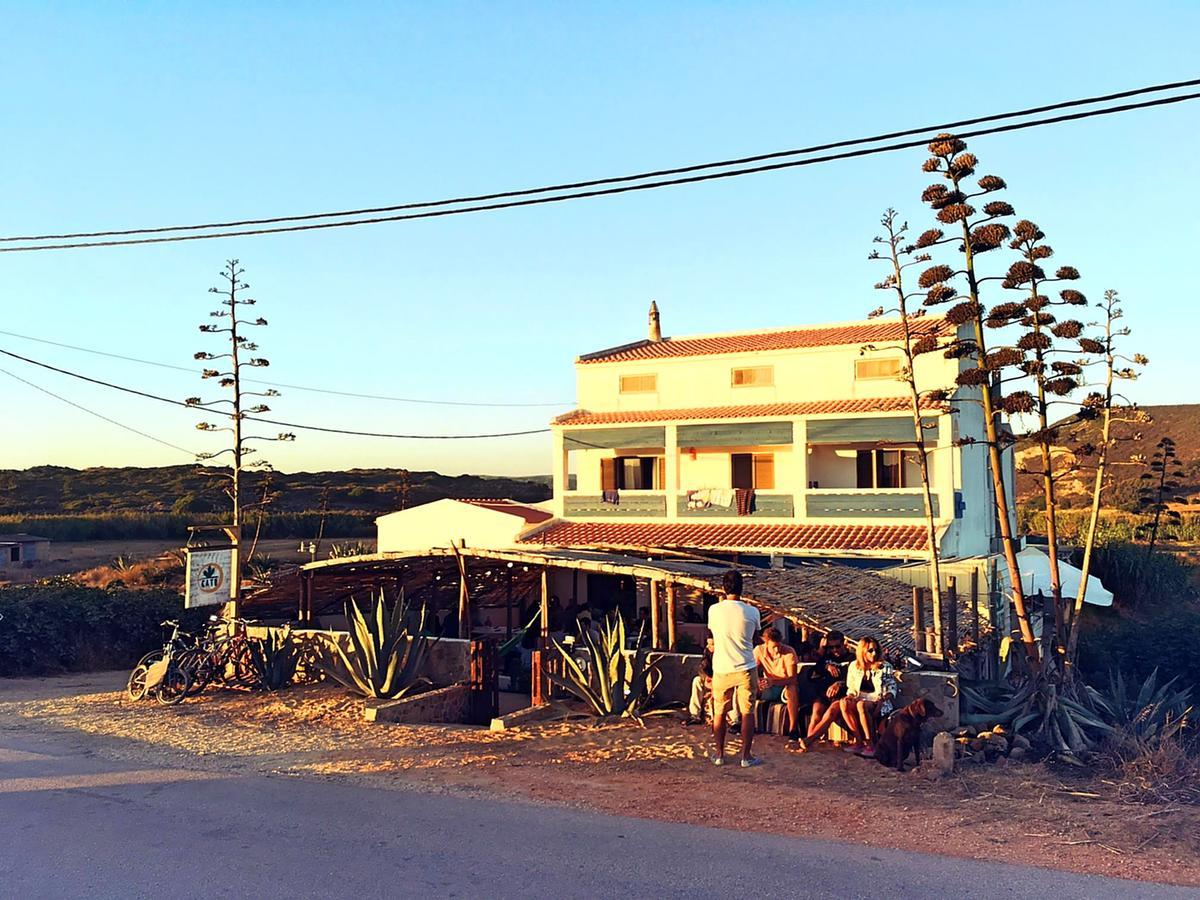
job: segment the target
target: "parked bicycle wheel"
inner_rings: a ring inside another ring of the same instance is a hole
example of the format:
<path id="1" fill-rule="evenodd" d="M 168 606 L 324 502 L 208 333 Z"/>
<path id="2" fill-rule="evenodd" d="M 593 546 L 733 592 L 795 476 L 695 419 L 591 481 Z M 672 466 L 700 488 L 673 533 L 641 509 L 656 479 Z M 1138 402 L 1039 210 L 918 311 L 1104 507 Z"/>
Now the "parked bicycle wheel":
<path id="1" fill-rule="evenodd" d="M 181 702 L 186 697 L 191 684 L 191 678 L 187 671 L 176 665 L 171 665 L 157 689 L 156 698 L 162 705 L 175 705 Z"/>
<path id="2" fill-rule="evenodd" d="M 144 663 L 140 663 L 132 671 L 127 684 L 126 692 L 128 697 L 132 700 L 139 701 L 145 698 L 147 690 L 146 685 L 146 678 L 148 671 L 148 665 Z"/>
<path id="3" fill-rule="evenodd" d="M 178 659 L 178 665 L 190 676 L 190 683 L 186 692 L 186 696 L 195 696 L 201 693 L 212 680 L 211 667 L 207 653 L 201 650 L 189 650 L 181 653 Z"/>

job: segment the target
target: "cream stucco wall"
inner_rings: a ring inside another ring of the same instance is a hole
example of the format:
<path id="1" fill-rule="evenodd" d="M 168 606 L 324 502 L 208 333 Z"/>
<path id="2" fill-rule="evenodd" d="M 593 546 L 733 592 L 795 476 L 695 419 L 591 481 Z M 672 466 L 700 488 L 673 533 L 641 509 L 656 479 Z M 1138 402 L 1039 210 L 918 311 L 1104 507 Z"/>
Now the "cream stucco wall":
<path id="1" fill-rule="evenodd" d="M 577 363 L 578 407 L 591 410 L 623 410 L 688 408 L 818 400 L 905 396 L 906 387 L 896 378 L 855 379 L 855 360 L 901 356 L 898 350 L 883 349 L 862 354 L 860 344 L 761 352 L 602 363 Z M 945 360 L 939 352 L 917 357 L 916 368 L 917 384 L 926 390 L 941 387 L 952 387 L 960 364 L 957 360 Z M 732 385 L 732 369 L 750 366 L 774 366 L 774 384 L 768 387 Z M 657 391 L 622 394 L 619 389 L 621 376 L 651 374 L 657 375 Z"/>
<path id="2" fill-rule="evenodd" d="M 451 499 L 444 499 L 377 517 L 378 552 L 414 550 L 439 547 L 448 548 L 455 542 L 465 542 L 468 547 L 502 549 L 515 546 L 517 536 L 527 523 L 520 517 L 476 506 Z"/>

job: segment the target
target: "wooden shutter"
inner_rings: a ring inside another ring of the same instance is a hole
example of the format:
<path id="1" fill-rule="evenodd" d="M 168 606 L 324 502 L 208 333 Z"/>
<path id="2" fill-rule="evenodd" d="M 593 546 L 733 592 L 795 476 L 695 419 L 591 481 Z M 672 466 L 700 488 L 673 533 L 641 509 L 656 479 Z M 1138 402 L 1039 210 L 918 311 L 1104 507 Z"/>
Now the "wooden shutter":
<path id="1" fill-rule="evenodd" d="M 656 478 L 653 488 L 657 490 L 663 490 L 667 489 L 666 478 L 666 457 L 657 457 Z"/>
<path id="2" fill-rule="evenodd" d="M 617 489 L 617 475 L 616 471 L 617 459 L 613 458 L 601 459 L 601 489 L 605 491 Z"/>
<path id="3" fill-rule="evenodd" d="M 755 454 L 753 458 L 753 486 L 755 490 L 771 490 L 775 489 L 774 454 Z"/>

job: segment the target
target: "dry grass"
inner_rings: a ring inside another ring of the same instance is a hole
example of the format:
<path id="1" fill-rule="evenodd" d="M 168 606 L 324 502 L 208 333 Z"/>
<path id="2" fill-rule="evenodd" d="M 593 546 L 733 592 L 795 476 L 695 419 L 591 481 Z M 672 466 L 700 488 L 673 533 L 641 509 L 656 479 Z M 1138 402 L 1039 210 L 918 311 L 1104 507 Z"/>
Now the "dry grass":
<path id="1" fill-rule="evenodd" d="M 1110 748 L 1107 759 L 1112 776 L 1109 780 L 1119 798 L 1127 801 L 1168 805 L 1178 803 L 1200 805 L 1200 742 L 1193 738 L 1175 737 L 1154 742 L 1127 740 Z"/>

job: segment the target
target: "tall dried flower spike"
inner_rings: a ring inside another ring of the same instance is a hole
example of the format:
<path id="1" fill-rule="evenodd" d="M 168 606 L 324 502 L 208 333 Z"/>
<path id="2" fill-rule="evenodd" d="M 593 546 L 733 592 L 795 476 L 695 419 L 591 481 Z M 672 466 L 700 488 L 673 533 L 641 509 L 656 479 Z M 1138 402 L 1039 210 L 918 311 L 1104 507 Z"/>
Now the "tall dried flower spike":
<path id="1" fill-rule="evenodd" d="M 1057 279 L 1064 280 L 1076 280 L 1081 277 L 1079 272 L 1075 267 L 1069 266 L 1063 266 L 1058 269 L 1055 276 Z"/>
<path id="2" fill-rule="evenodd" d="M 1005 189 L 1007 185 L 1003 179 L 993 175 L 984 175 L 978 181 L 978 185 L 980 189 L 986 192 L 992 192 Z"/>
<path id="3" fill-rule="evenodd" d="M 922 272 L 918 280 L 918 285 L 923 289 L 928 289 L 939 283 L 947 281 L 954 277 L 954 272 L 948 265 L 940 264 L 931 267 Z"/>
<path id="4" fill-rule="evenodd" d="M 935 245 L 942 240 L 944 236 L 944 232 L 939 229 L 928 229 L 919 236 L 916 241 L 914 246 L 918 249 L 924 249 Z"/>
<path id="5" fill-rule="evenodd" d="M 1009 203 L 1002 201 L 990 201 L 983 206 L 983 210 L 986 215 L 990 217 L 999 217 L 1010 216 L 1015 214 L 1013 207 Z"/>

